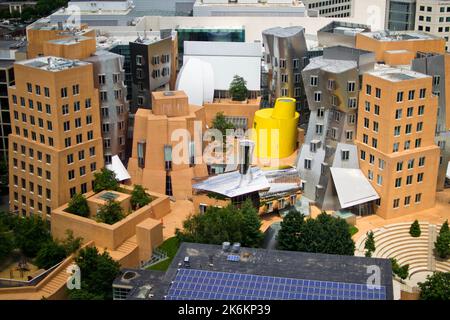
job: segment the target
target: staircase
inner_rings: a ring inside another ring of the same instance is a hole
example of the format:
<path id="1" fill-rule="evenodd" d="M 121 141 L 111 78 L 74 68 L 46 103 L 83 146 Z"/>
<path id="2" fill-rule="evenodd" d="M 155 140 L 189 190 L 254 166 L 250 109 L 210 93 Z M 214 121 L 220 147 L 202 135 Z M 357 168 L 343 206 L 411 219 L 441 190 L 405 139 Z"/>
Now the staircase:
<path id="1" fill-rule="evenodd" d="M 158 248 L 157 248 L 153 250 L 153 251 L 151 259 L 142 266 L 141 269 L 145 269 L 151 266 L 161 262 L 169 258 L 166 252 Z"/>

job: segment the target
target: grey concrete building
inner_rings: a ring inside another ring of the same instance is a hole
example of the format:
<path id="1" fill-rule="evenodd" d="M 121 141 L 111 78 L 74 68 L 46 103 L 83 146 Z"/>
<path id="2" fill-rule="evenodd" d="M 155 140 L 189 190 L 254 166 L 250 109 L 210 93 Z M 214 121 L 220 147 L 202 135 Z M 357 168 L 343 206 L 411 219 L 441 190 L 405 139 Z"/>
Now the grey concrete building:
<path id="1" fill-rule="evenodd" d="M 428 54 L 420 54 L 412 63 L 412 70 L 429 75 L 433 77 L 433 93 L 438 96 L 438 114 L 435 135 L 435 143 L 441 148 L 441 152 L 438 175 L 437 190 L 442 190 L 445 186 L 448 164 L 450 160 L 450 125 L 448 120 L 450 116 L 450 110 L 447 110 L 450 96 L 450 76 L 449 72 L 450 68 L 450 56 L 446 55 L 434 54 L 430 53 Z"/>
<path id="2" fill-rule="evenodd" d="M 263 31 L 263 41 L 265 52 L 265 61 L 268 72 L 268 100 L 270 105 L 273 105 L 276 99 L 283 96 L 294 97 L 297 101 L 297 109 L 300 113 L 300 122 L 304 124 L 308 117 L 309 111 L 307 107 L 307 103 L 302 81 L 301 72 L 305 66 L 309 63 L 308 52 L 305 36 L 305 29 L 300 26 L 294 26 L 285 28 L 279 27 L 271 28 Z"/>
<path id="3" fill-rule="evenodd" d="M 387 0 L 386 7 L 386 17 L 385 28 L 389 30 L 396 31 L 410 30 L 414 30 L 415 23 L 416 9 L 416 4 L 417 0 Z"/>
<path id="4" fill-rule="evenodd" d="M 336 192 L 338 185 L 344 181 L 334 181 L 331 168 L 345 169 L 352 169 L 348 172 L 353 172 L 353 169 L 359 169 L 357 149 L 353 142 L 356 137 L 358 101 L 360 78 L 363 73 L 374 68 L 375 62 L 375 53 L 342 46 L 324 48 L 324 56 L 311 59 L 310 64 L 302 71 L 302 75 L 309 107 L 311 111 L 305 142 L 301 147 L 297 161 L 297 168 L 303 183 L 304 196 L 314 202 L 321 208 L 325 210 L 338 210 L 343 209 Z M 360 184 L 367 185 L 361 179 Z M 359 205 L 357 214 L 361 214 Z M 365 207 L 362 211 L 367 211 Z"/>
<path id="5" fill-rule="evenodd" d="M 129 111 L 128 102 L 126 98 L 127 89 L 124 82 L 125 78 L 124 67 L 124 57 L 107 51 L 97 51 L 94 55 L 84 60 L 92 63 L 94 68 L 94 85 L 99 90 L 102 134 L 105 166 L 111 164 L 112 156 L 117 155 L 125 163 L 127 162 L 126 151 L 126 143 Z"/>

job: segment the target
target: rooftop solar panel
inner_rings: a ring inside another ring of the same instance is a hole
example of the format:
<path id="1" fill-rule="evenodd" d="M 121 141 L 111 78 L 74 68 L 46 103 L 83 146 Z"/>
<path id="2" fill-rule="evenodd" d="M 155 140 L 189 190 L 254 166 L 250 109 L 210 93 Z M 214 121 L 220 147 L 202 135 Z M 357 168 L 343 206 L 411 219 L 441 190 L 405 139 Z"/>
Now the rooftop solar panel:
<path id="1" fill-rule="evenodd" d="M 242 300 L 246 299 L 259 300 L 386 300 L 386 288 L 383 286 L 373 288 L 363 284 L 330 282 L 265 276 L 221 272 L 189 269 L 179 269 L 171 286 L 166 297 L 167 300 Z"/>

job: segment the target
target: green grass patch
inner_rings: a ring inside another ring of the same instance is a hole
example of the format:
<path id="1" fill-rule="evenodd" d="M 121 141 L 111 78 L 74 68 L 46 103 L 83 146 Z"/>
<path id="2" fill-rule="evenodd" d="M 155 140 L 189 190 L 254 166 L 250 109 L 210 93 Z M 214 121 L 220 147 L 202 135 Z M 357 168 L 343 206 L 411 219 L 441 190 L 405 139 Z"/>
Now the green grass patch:
<path id="1" fill-rule="evenodd" d="M 354 235 L 359 231 L 358 228 L 356 226 L 351 225 L 349 228 L 349 231 L 352 237 Z"/>
<path id="2" fill-rule="evenodd" d="M 180 244 L 178 238 L 174 237 L 172 237 L 163 242 L 158 248 L 165 252 L 168 256 L 169 258 L 165 260 L 147 268 L 147 270 L 149 270 L 166 271 L 171 263 L 178 250 Z"/>

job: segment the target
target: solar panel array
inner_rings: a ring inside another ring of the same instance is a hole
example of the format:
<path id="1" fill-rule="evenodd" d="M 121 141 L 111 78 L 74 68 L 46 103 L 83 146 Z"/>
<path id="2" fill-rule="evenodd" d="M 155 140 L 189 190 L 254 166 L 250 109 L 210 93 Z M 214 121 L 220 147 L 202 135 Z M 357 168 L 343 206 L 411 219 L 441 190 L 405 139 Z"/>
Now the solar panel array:
<path id="1" fill-rule="evenodd" d="M 231 261 L 236 262 L 240 261 L 240 256 L 238 255 L 228 255 L 227 257 L 227 261 Z"/>
<path id="2" fill-rule="evenodd" d="M 167 300 L 386 300 L 386 290 L 385 286 L 371 287 L 361 284 L 297 279 L 233 273 L 220 272 L 190 269 L 179 269 L 166 297 Z"/>

